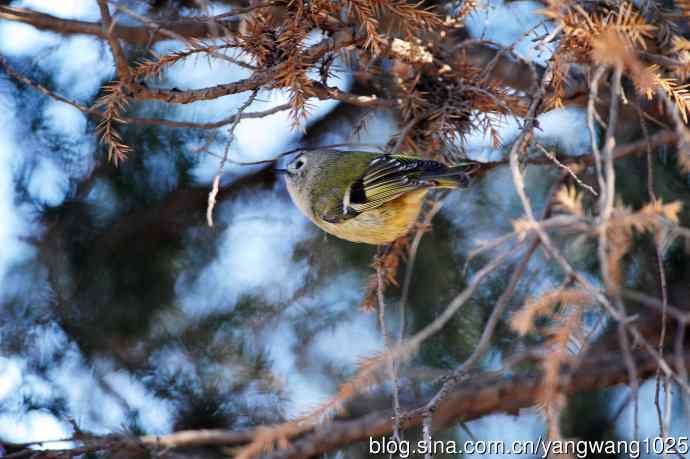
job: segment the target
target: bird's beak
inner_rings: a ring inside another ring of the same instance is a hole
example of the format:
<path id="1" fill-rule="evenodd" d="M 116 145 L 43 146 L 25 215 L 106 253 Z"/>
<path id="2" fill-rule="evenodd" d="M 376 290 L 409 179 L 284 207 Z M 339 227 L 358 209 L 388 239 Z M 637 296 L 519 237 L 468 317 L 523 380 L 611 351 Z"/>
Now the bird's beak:
<path id="1" fill-rule="evenodd" d="M 281 175 L 283 174 L 287 174 L 287 169 L 274 169 L 274 172 L 277 174 Z"/>

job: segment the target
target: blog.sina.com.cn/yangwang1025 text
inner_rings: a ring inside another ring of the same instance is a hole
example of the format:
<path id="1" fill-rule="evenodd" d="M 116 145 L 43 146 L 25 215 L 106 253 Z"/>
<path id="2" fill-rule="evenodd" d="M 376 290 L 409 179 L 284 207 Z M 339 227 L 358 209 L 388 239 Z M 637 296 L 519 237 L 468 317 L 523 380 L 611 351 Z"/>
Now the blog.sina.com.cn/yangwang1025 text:
<path id="1" fill-rule="evenodd" d="M 490 455 L 525 455 L 538 456 L 543 459 L 552 454 L 568 454 L 579 459 L 583 459 L 592 455 L 623 455 L 636 459 L 643 455 L 686 455 L 690 450 L 690 443 L 688 437 L 657 437 L 640 440 L 615 440 L 597 441 L 575 440 L 545 440 L 540 437 L 536 440 L 519 440 L 508 442 L 497 440 L 460 441 L 450 440 L 436 440 L 411 442 L 407 440 L 397 441 L 391 438 L 383 437 L 377 438 L 369 437 L 369 454 L 378 454 L 393 455 L 403 459 L 408 458 L 412 454 L 467 454 Z"/>

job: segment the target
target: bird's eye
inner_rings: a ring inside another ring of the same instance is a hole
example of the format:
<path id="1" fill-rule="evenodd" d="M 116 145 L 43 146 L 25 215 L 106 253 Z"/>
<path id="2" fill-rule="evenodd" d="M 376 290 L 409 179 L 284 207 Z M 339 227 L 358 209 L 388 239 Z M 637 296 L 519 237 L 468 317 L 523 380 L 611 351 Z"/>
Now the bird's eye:
<path id="1" fill-rule="evenodd" d="M 288 173 L 292 174 L 296 174 L 300 172 L 301 169 L 306 165 L 307 161 L 307 159 L 302 156 L 301 156 L 292 160 L 289 164 L 287 168 L 288 169 Z"/>

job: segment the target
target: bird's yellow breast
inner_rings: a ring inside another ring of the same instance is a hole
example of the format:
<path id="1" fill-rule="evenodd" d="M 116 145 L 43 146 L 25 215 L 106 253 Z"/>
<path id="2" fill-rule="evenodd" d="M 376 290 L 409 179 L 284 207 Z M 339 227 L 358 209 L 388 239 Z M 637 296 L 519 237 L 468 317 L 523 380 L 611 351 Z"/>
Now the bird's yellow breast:
<path id="1" fill-rule="evenodd" d="M 355 242 L 360 242 L 378 245 L 387 244 L 406 234 L 410 227 L 416 220 L 421 209 L 424 196 L 428 190 L 424 189 L 408 193 L 394 200 L 388 202 L 378 207 L 364 212 L 353 218 L 337 223 L 330 223 L 322 220 L 317 216 L 310 216 L 311 220 L 323 230 L 340 238 Z"/>

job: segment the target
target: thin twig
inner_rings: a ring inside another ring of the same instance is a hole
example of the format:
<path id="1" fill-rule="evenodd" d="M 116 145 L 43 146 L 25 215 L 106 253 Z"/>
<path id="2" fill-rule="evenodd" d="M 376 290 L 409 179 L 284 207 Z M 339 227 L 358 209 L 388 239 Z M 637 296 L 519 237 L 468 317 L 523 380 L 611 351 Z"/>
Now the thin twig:
<path id="1" fill-rule="evenodd" d="M 422 427 L 423 439 L 426 446 L 426 450 L 425 454 L 424 459 L 430 459 L 433 457 L 432 450 L 432 436 L 431 431 L 432 425 L 432 419 L 430 414 L 424 417 L 422 423 Z"/>
<path id="2" fill-rule="evenodd" d="M 667 293 L 665 272 L 661 250 L 661 242 L 660 237 L 662 228 L 657 227 L 655 231 L 654 239 L 656 263 L 657 267 L 657 286 L 659 289 L 661 297 L 661 328 L 658 345 L 658 350 L 661 356 L 664 352 L 663 347 L 666 337 L 668 300 Z M 659 430 L 661 437 L 665 439 L 667 434 L 660 406 L 660 395 L 662 384 L 667 393 L 669 383 L 668 378 L 663 377 L 660 369 L 657 368 L 655 390 L 655 403 L 659 425 Z M 654 189 L 654 174 L 651 148 L 648 144 L 646 154 L 647 180 L 647 191 L 649 199 L 653 204 L 658 200 Z M 648 139 L 649 135 L 644 118 L 640 116 L 640 125 L 644 139 Z"/>
<path id="3" fill-rule="evenodd" d="M 230 145 L 235 141 L 235 131 L 241 119 L 238 115 L 235 120 L 228 130 L 228 138 L 224 152 L 223 158 L 221 159 L 218 170 L 213 180 L 211 192 L 209 192 L 207 210 L 206 214 L 208 227 L 213 227 L 213 211 L 216 203 L 216 199 L 219 189 L 220 179 L 223 173 L 225 164 L 228 161 Z M 253 103 L 258 93 L 258 89 L 253 91 L 246 101 L 240 107 L 236 114 L 240 114 Z"/>
<path id="4" fill-rule="evenodd" d="M 125 54 L 115 33 L 115 21 L 112 20 L 108 5 L 108 0 L 97 0 L 101 15 L 103 33 L 111 49 L 115 63 L 118 75 L 121 80 L 129 80 L 131 73 Z"/>
<path id="5" fill-rule="evenodd" d="M 419 228 L 416 231 L 408 251 L 408 256 L 402 290 L 400 304 L 401 311 L 404 311 L 409 295 L 413 272 L 419 246 L 424 235 L 427 231 L 430 224 L 434 217 L 441 209 L 443 205 L 443 197 L 439 196 L 433 203 L 432 207 L 427 211 L 422 221 L 418 223 Z M 402 328 L 399 337 L 402 335 Z"/>
<path id="6" fill-rule="evenodd" d="M 587 123 L 590 134 L 590 138 L 592 154 L 594 158 L 594 164 L 600 189 L 603 189 L 603 181 L 602 166 L 598 141 L 594 120 L 599 117 L 596 113 L 596 105 L 598 94 L 599 81 L 602 77 L 606 67 L 598 66 L 590 82 L 590 89 L 587 107 Z"/>
<path id="7" fill-rule="evenodd" d="M 618 305 L 618 309 L 622 316 L 626 316 L 625 303 L 620 299 L 619 287 L 611 276 L 612 271 L 609 262 L 618 263 L 618 260 L 610 260 L 608 253 L 609 231 L 609 223 L 613 211 L 615 196 L 615 174 L 613 153 L 615 146 L 615 130 L 617 125 L 621 93 L 622 65 L 615 65 L 612 79 L 609 111 L 602 153 L 603 167 L 604 171 L 599 178 L 602 194 L 599 201 L 598 252 L 602 277 L 609 293 L 614 299 L 614 303 Z M 617 331 L 623 356 L 630 379 L 630 388 L 633 399 L 634 413 L 633 417 L 634 421 L 633 438 L 638 438 L 639 426 L 639 403 L 638 399 L 639 383 L 631 351 L 631 347 L 626 330 L 626 323 L 619 321 Z"/>
<path id="8" fill-rule="evenodd" d="M 441 388 L 425 407 L 428 413 L 433 413 L 438 405 L 445 397 L 462 379 L 468 371 L 474 367 L 490 348 L 491 341 L 494 331 L 514 294 L 517 284 L 524 274 L 530 259 L 540 243 L 540 238 L 534 238 L 531 242 L 522 258 L 513 272 L 506 288 L 499 298 L 485 326 L 479 341 L 472 354 L 460 365 L 454 369 L 452 374 L 445 378 Z M 542 219 L 546 219 L 550 214 L 556 193 L 560 185 L 565 178 L 563 173 L 560 180 L 552 187 L 549 198 L 543 212 Z"/>
<path id="9" fill-rule="evenodd" d="M 174 39 L 186 44 L 193 49 L 199 46 L 188 38 L 181 34 L 166 28 L 158 23 L 144 16 L 138 14 L 125 6 L 120 2 L 115 2 L 112 0 L 99 0 L 99 2 L 111 2 L 117 10 L 143 23 L 147 27 L 166 37 Z M 208 54 L 218 59 L 227 61 L 231 63 L 250 70 L 256 70 L 256 67 L 240 60 L 230 57 L 215 50 L 211 49 Z M 208 22 L 214 26 L 208 28 L 212 31 L 212 35 L 219 35 L 217 32 L 219 23 L 208 16 Z"/>
<path id="10" fill-rule="evenodd" d="M 379 324 L 384 342 L 386 353 L 391 349 L 391 343 L 385 321 L 385 304 L 384 291 L 383 268 L 380 263 L 376 266 L 377 284 L 377 297 L 379 309 L 379 316 L 378 314 Z M 388 359 L 388 367 L 389 375 L 391 379 L 393 388 L 393 400 L 394 420 L 393 439 L 399 444 L 401 439 L 400 434 L 400 409 L 399 392 L 397 368 L 393 359 Z"/>
<path id="11" fill-rule="evenodd" d="M 152 118 L 125 116 L 120 117 L 123 123 L 132 123 L 140 125 L 158 125 L 173 128 L 206 129 L 216 129 L 233 123 L 238 119 L 251 119 L 262 118 L 283 111 L 291 109 L 291 103 L 286 103 L 261 111 L 237 113 L 217 121 L 201 123 L 194 122 Z M 0 55 L 0 64 L 8 75 L 14 79 L 32 88 L 53 99 L 69 105 L 86 114 L 95 116 L 101 118 L 105 116 L 104 113 L 94 108 L 91 108 L 76 101 L 68 98 L 20 73 L 15 70 L 4 57 Z"/>
<path id="12" fill-rule="evenodd" d="M 678 321 L 676 335 L 674 345 L 674 360 L 679 378 L 688 386 L 688 373 L 686 364 L 683 358 L 687 322 Z M 690 395 L 686 392 L 682 392 L 681 395 L 683 402 L 684 412 L 686 421 L 690 419 Z"/>
<path id="13" fill-rule="evenodd" d="M 520 153 L 527 147 L 527 140 L 530 135 L 534 125 L 535 114 L 543 96 L 546 80 L 544 79 L 530 107 L 529 113 L 522 131 L 511 149 L 509 160 L 515 188 L 523 207 L 525 214 L 530 222 L 535 228 L 544 248 L 565 271 L 566 276 L 571 276 L 584 286 L 599 301 L 604 305 L 609 313 L 622 322 L 624 317 L 617 309 L 612 307 L 606 297 L 591 286 L 589 282 L 576 272 L 570 264 L 556 248 L 548 235 L 535 218 L 531 203 L 525 191 L 525 185 L 519 162 Z M 596 156 L 598 152 L 597 146 L 593 145 Z"/>
<path id="14" fill-rule="evenodd" d="M 576 183 L 591 193 L 592 195 L 597 196 L 598 194 L 591 186 L 583 182 L 571 168 L 559 161 L 557 157 L 547 149 L 540 144 L 536 146 L 552 161 L 561 169 L 565 172 L 572 178 L 576 181 Z"/>
<path id="15" fill-rule="evenodd" d="M 675 320 L 683 324 L 687 324 L 690 323 L 690 312 L 686 312 L 682 308 L 674 306 L 668 303 L 665 304 L 660 300 L 653 296 L 629 289 L 623 288 L 622 287 L 621 292 L 622 297 L 638 302 L 643 305 L 659 312 L 661 312 L 665 309 L 668 316 L 671 316 Z"/>

